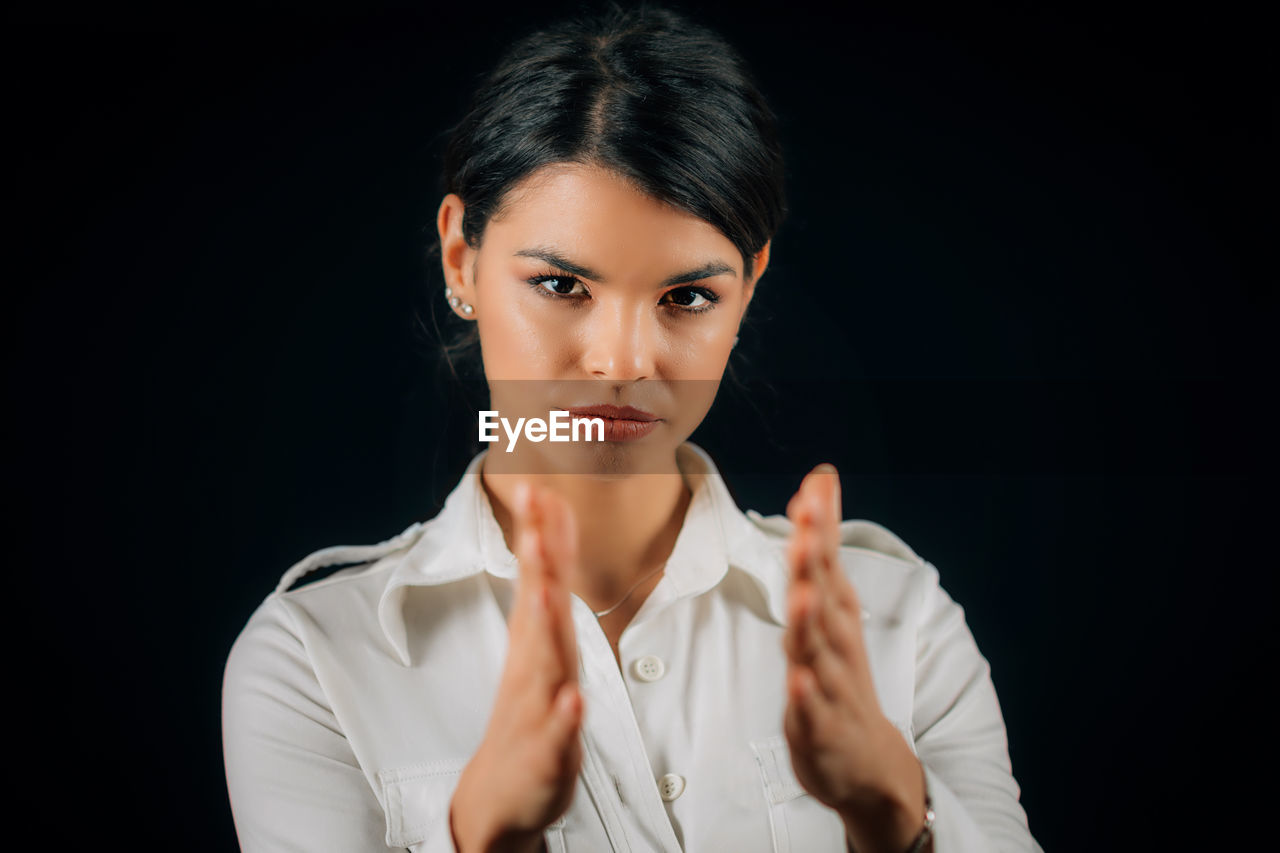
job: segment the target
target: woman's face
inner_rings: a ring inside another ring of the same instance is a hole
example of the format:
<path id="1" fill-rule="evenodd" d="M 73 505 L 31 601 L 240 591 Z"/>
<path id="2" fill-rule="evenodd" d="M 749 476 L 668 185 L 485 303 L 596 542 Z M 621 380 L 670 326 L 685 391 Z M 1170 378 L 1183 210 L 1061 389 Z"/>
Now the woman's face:
<path id="1" fill-rule="evenodd" d="M 768 245 L 756 256 L 753 279 L 744 280 L 742 259 L 734 244 L 710 223 L 648 197 L 614 172 L 595 166 L 556 163 L 532 174 L 512 190 L 499 214 L 488 222 L 480 249 L 469 248 L 461 237 L 462 200 L 452 194 L 443 201 L 438 218 L 446 283 L 474 313 L 458 315 L 477 323 L 492 408 L 514 425 L 518 417 L 549 419 L 550 411 L 602 404 L 629 405 L 656 416 L 658 424 L 640 439 L 599 443 L 531 443 L 522 436 L 516 446 L 547 462 L 557 454 L 633 473 L 673 458 L 676 447 L 693 433 L 714 400 L 742 318 L 768 259 Z M 491 446 L 505 450 L 508 440 L 499 428 L 500 443 Z"/>

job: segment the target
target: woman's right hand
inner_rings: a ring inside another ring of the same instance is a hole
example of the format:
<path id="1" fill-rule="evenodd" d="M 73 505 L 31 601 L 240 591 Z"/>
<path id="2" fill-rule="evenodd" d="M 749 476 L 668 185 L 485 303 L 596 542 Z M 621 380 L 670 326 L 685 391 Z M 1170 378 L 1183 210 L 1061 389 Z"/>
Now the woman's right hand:
<path id="1" fill-rule="evenodd" d="M 480 746 L 462 772 L 449 811 L 455 846 L 462 853 L 477 851 L 535 851 L 542 848 L 542 831 L 569 808 L 582 760 L 579 732 L 584 702 L 578 686 L 578 655 L 567 580 L 577 574 L 577 530 L 571 507 L 554 492 L 522 482 L 516 488 L 513 511 L 520 577 L 509 619 L 509 651 L 492 713 Z"/>

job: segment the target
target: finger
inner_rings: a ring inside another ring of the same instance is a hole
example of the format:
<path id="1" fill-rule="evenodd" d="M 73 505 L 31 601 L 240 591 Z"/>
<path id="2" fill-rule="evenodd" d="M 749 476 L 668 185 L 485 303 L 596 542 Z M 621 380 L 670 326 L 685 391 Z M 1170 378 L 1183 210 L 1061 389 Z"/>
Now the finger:
<path id="1" fill-rule="evenodd" d="M 810 663 L 827 643 L 822 635 L 824 624 L 820 617 L 827 605 L 828 591 L 824 588 L 819 575 L 815 570 L 816 534 L 803 522 L 794 533 L 788 548 L 792 579 L 788 591 L 788 622 L 784 637 L 784 646 L 789 657 L 797 663 Z"/>
<path id="2" fill-rule="evenodd" d="M 797 663 L 812 665 L 816 658 L 825 653 L 833 656 L 834 664 L 848 663 L 845 653 L 853 639 L 847 615 L 829 603 L 824 603 L 816 584 L 802 582 L 794 585 L 788 599 L 788 620 L 783 636 L 784 649 L 789 659 Z"/>
<path id="3" fill-rule="evenodd" d="M 811 660 L 816 652 L 815 642 L 812 636 L 810 613 L 814 596 L 812 583 L 794 584 L 787 598 L 787 625 L 783 635 L 784 649 L 790 662 L 804 664 Z"/>
<path id="4" fill-rule="evenodd" d="M 847 664 L 853 663 L 860 659 L 860 649 L 862 645 L 862 630 L 858 616 L 839 604 L 836 594 L 831 593 L 821 602 L 814 620 L 815 624 L 814 632 L 817 634 L 822 646 L 830 649 Z"/>
<path id="5" fill-rule="evenodd" d="M 525 736 L 536 742 L 536 753 L 540 758 L 531 758 L 528 767 L 538 772 L 547 772 L 546 781 L 562 782 L 576 776 L 580 769 L 581 753 L 579 733 L 585 707 L 583 695 L 576 684 L 565 684 L 560 686 L 542 710 L 543 714 L 536 728 L 528 732 Z"/>
<path id="6" fill-rule="evenodd" d="M 845 618 L 841 612 L 833 608 L 821 608 L 815 598 L 809 585 L 797 591 L 790 607 L 788 630 L 783 633 L 784 649 L 790 663 L 809 667 L 814 672 L 824 696 L 833 703 L 848 703 L 858 701 L 854 691 L 855 678 L 852 668 L 853 657 L 846 657 L 833 641 L 832 625 L 824 624 L 824 620 Z"/>
<path id="7" fill-rule="evenodd" d="M 812 558 L 813 544 L 813 534 L 804 523 L 793 532 L 786 550 L 789 567 L 787 634 L 791 642 L 793 656 L 800 662 L 804 662 L 813 652 L 813 643 L 811 638 L 813 609 L 824 594 L 815 572 Z"/>
<path id="8" fill-rule="evenodd" d="M 543 549 L 542 557 L 537 564 L 534 579 L 540 582 L 551 580 L 550 569 L 546 556 L 548 544 L 547 525 L 547 490 L 530 482 L 525 498 L 525 512 L 522 519 L 525 530 L 537 530 L 540 534 L 540 543 Z"/>
<path id="9" fill-rule="evenodd" d="M 788 737 L 798 739 L 803 746 L 810 746 L 823 742 L 827 733 L 830 729 L 833 712 L 831 705 L 823 697 L 812 670 L 804 666 L 795 666 L 788 669 L 787 682 L 788 701 L 784 716 L 784 726 Z"/>
<path id="10" fill-rule="evenodd" d="M 794 521 L 812 516 L 816 518 L 826 518 L 828 506 L 815 507 L 809 503 L 813 496 L 817 495 L 832 502 L 833 514 L 838 514 L 838 475 L 834 466 L 829 463 L 822 463 L 806 474 L 796 492 L 788 503 L 787 514 Z"/>
<path id="11" fill-rule="evenodd" d="M 795 587 L 788 599 L 788 612 L 787 627 L 783 635 L 784 648 L 791 663 L 807 665 L 813 661 L 821 650 L 821 638 L 818 634 L 814 618 L 816 599 L 812 584 L 806 583 Z"/>
<path id="12" fill-rule="evenodd" d="M 816 607 L 816 614 L 811 619 L 812 627 L 810 631 L 813 651 L 806 664 L 813 671 L 824 697 L 834 704 L 851 707 L 859 703 L 858 685 L 862 683 L 856 676 L 855 669 L 864 658 L 853 645 L 854 641 L 850 631 L 850 620 L 847 614 L 838 608 L 827 605 Z"/>
<path id="13" fill-rule="evenodd" d="M 546 541 L 549 560 L 548 575 L 567 596 L 569 584 L 573 579 L 572 572 L 576 567 L 578 556 L 578 546 L 576 528 L 571 507 L 561 496 L 550 490 L 541 490 L 539 494 L 540 506 L 543 516 L 543 528 L 546 532 Z"/>
<path id="14" fill-rule="evenodd" d="M 804 522 L 810 521 L 812 510 L 806 498 L 807 490 L 810 480 L 810 475 L 806 475 L 796 492 L 789 501 L 786 510 L 786 514 L 794 524 L 798 525 Z"/>
<path id="15" fill-rule="evenodd" d="M 841 568 L 829 569 L 829 563 L 834 562 L 839 565 L 838 547 L 834 548 L 830 541 L 820 541 L 817 531 L 805 530 L 797 538 L 797 560 L 808 566 L 807 572 L 815 579 L 811 582 L 814 611 L 811 615 L 810 631 L 820 645 L 828 646 L 842 657 L 852 652 L 860 635 L 861 627 L 856 617 L 856 608 L 851 610 L 849 605 L 856 604 L 856 597 Z"/>
<path id="16" fill-rule="evenodd" d="M 542 493 L 547 541 L 548 583 L 552 622 L 552 640 L 557 646 L 564 668 L 564 679 L 576 682 L 578 674 L 578 650 L 572 612 L 572 604 L 569 588 L 569 579 L 576 576 L 578 548 L 576 526 L 571 507 L 560 496 L 548 491 Z"/>
<path id="17" fill-rule="evenodd" d="M 815 468 L 806 479 L 806 497 L 813 526 L 822 544 L 823 569 L 830 569 L 834 561 L 830 559 L 837 556 L 839 545 L 839 526 L 841 519 L 840 497 L 838 476 L 834 467 L 827 462 Z"/>
<path id="18" fill-rule="evenodd" d="M 547 723 L 547 734 L 560 752 L 564 752 L 577 738 L 585 705 L 583 696 L 577 684 L 568 683 L 561 686 L 555 696 Z"/>
<path id="19" fill-rule="evenodd" d="M 804 534 L 809 533 L 816 537 L 818 545 L 809 555 L 809 562 L 800 568 L 810 571 L 826 573 L 828 567 L 825 558 L 828 551 L 833 553 L 838 550 L 839 540 L 838 520 L 834 520 L 835 513 L 831 488 L 833 477 L 822 473 L 824 467 L 831 468 L 825 463 L 807 474 L 790 506 L 790 510 L 794 524 L 793 538 L 802 538 Z M 814 574 L 815 582 L 821 584 L 827 579 L 821 574 Z"/>
<path id="20" fill-rule="evenodd" d="M 858 666 L 866 660 L 863 642 L 862 609 L 857 591 L 846 574 L 840 555 L 840 524 L 842 519 L 841 494 L 838 474 L 833 466 L 824 464 L 815 469 L 817 485 L 810 495 L 811 511 L 820 517 L 825 528 L 821 533 L 820 557 L 817 573 L 823 582 L 824 591 L 823 606 L 819 621 L 828 644 L 853 666 Z"/>
<path id="21" fill-rule="evenodd" d="M 837 658 L 844 658 L 855 644 L 860 626 L 851 624 L 844 611 L 852 601 L 853 591 L 844 574 L 839 559 L 839 526 L 841 518 L 839 482 L 835 467 L 825 463 L 816 467 L 806 477 L 788 509 L 796 523 L 788 549 L 792 580 L 791 586 L 796 595 L 788 604 L 795 609 L 788 625 L 794 627 L 783 640 L 790 656 L 800 662 L 812 663 L 822 649 L 830 649 Z M 825 668 L 838 668 L 842 661 L 830 660 Z M 828 678 L 822 678 L 824 689 L 829 695 Z"/>
<path id="22" fill-rule="evenodd" d="M 862 638 L 860 617 L 835 603 L 833 594 L 811 581 L 797 581 L 791 585 L 788 597 L 788 622 L 783 638 L 783 648 L 789 660 L 813 667 L 825 695 L 832 701 L 856 702 L 855 688 L 866 681 L 859 674 L 867 671 L 868 664 Z M 796 553 L 799 560 L 805 560 L 805 550 L 816 547 L 812 533 L 801 532 L 797 537 Z"/>
<path id="23" fill-rule="evenodd" d="M 553 525 L 549 513 L 553 509 L 548 502 L 549 492 L 535 485 L 521 482 L 517 487 L 516 507 L 517 529 L 517 560 L 519 572 L 518 579 L 527 597 L 526 604 L 535 605 L 543 594 L 542 589 L 551 590 L 552 594 L 558 592 L 553 550 L 555 546 Z"/>
<path id="24" fill-rule="evenodd" d="M 527 611 L 536 605 L 538 572 L 533 563 L 534 558 L 526 555 L 527 546 L 526 535 L 531 523 L 533 489 L 531 484 L 525 481 L 518 481 L 514 490 L 512 511 L 517 565 L 516 613 Z"/>
<path id="25" fill-rule="evenodd" d="M 571 608 L 567 588 L 559 579 L 552 557 L 552 540 L 557 535 L 555 520 L 557 495 L 531 484 L 523 495 L 519 561 L 522 568 L 521 585 L 527 588 L 526 605 L 530 616 L 528 628 L 519 632 L 520 654 L 527 655 L 525 664 L 534 674 L 535 681 L 541 684 L 545 701 L 549 704 L 564 681 L 576 681 L 579 667 L 576 643 L 573 637 Z"/>
<path id="26" fill-rule="evenodd" d="M 806 581 L 821 585 L 823 579 L 818 572 L 819 567 L 815 552 L 816 550 L 813 541 L 815 534 L 811 521 L 802 513 L 799 521 L 791 532 L 786 549 L 786 555 L 791 570 L 789 574 L 793 581 Z"/>
<path id="27" fill-rule="evenodd" d="M 562 682 L 569 667 L 565 659 L 558 636 L 558 623 L 557 603 L 549 584 L 537 578 L 544 572 L 545 554 L 542 530 L 530 527 L 523 532 L 520 560 L 527 564 L 529 573 L 525 583 L 532 591 L 527 598 L 528 622 L 522 622 L 520 633 L 513 632 L 515 647 L 511 652 L 522 656 L 521 667 L 530 673 L 534 683 L 540 684 L 545 701 L 549 703 Z"/>
<path id="28" fill-rule="evenodd" d="M 845 575 L 839 552 L 841 543 L 840 528 L 843 518 L 842 499 L 838 471 L 827 462 L 814 469 L 814 489 L 809 493 L 810 513 L 817 519 L 815 526 L 818 531 L 821 542 L 820 558 L 818 562 L 821 579 L 835 604 L 860 617 L 861 608 L 855 591 Z"/>
<path id="29" fill-rule="evenodd" d="M 822 564 L 823 558 L 821 554 L 822 547 L 817 532 L 806 522 L 802 522 L 793 532 L 787 547 L 787 557 L 790 568 L 790 588 L 797 590 L 808 588 L 815 601 L 821 604 L 832 594 L 829 588 L 829 582 L 825 575 L 826 571 Z"/>

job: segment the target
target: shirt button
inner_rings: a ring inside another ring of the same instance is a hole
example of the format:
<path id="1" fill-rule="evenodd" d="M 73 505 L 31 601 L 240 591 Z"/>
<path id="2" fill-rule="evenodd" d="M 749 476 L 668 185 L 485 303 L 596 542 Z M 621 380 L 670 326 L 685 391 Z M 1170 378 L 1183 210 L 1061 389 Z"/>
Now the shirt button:
<path id="1" fill-rule="evenodd" d="M 660 778 L 658 784 L 660 794 L 663 800 L 670 802 L 678 798 L 683 792 L 685 788 L 685 782 L 684 778 L 676 774 L 666 774 Z"/>
<path id="2" fill-rule="evenodd" d="M 665 673 L 665 665 L 659 657 L 652 655 L 646 655 L 636 660 L 633 665 L 633 671 L 636 678 L 644 682 L 653 682 L 662 678 Z"/>

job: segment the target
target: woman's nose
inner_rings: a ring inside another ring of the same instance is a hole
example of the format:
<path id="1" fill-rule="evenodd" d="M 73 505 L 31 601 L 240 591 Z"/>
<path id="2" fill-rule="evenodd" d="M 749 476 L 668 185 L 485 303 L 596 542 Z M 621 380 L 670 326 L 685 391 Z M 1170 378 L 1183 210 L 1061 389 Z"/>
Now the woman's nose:
<path id="1" fill-rule="evenodd" d="M 651 378 L 655 375 L 658 340 L 658 332 L 653 323 L 644 322 L 643 311 L 618 306 L 607 311 L 599 311 L 588 328 L 584 351 L 584 369 L 595 378 L 623 381 Z"/>

